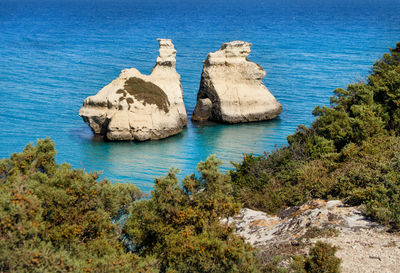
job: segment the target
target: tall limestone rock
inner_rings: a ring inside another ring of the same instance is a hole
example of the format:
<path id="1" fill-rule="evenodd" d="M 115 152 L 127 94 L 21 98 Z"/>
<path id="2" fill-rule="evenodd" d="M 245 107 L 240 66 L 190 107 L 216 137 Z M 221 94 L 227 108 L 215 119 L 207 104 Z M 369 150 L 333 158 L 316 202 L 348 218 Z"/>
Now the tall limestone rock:
<path id="1" fill-rule="evenodd" d="M 91 128 L 94 134 L 103 136 L 109 140 L 135 140 L 140 141 L 160 139 L 177 134 L 186 126 L 188 121 L 183 99 L 183 93 L 179 75 L 176 71 L 175 67 L 176 61 L 176 51 L 170 39 L 158 39 L 159 43 L 159 55 L 157 62 L 150 75 L 144 75 L 134 68 L 122 70 L 120 75 L 96 94 L 85 99 L 81 108 L 79 114 L 83 119 Z"/>
<path id="2" fill-rule="evenodd" d="M 263 84 L 262 80 L 266 75 L 264 69 L 257 64 L 248 60 L 247 57 L 250 53 L 251 44 L 243 41 L 234 41 L 222 44 L 221 49 L 213 53 L 209 53 L 204 62 L 200 86 L 197 98 L 197 104 L 192 116 L 192 120 L 197 121 L 201 121 L 210 120 L 225 123 L 233 123 L 259 121 L 273 119 L 282 112 L 282 106 Z"/>

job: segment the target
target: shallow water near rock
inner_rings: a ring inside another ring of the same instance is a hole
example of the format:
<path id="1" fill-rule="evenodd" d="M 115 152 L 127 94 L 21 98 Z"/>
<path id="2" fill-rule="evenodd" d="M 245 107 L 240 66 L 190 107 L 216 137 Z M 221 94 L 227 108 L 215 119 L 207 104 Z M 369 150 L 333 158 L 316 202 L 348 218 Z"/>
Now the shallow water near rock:
<path id="1" fill-rule="evenodd" d="M 225 170 L 231 168 L 230 161 L 240 161 L 244 153 L 262 154 L 286 143 L 286 136 L 294 132 L 298 124 L 310 125 L 313 119 L 311 112 L 316 105 L 328 103 L 334 89 L 365 78 L 374 62 L 400 39 L 400 2 L 396 0 L 344 1 L 309 1 L 305 0 L 267 1 L 158 1 L 81 1 L 23 1 L 1 0 L 0 5 L 0 92 L 2 104 L 0 122 L 0 157 L 8 157 L 11 153 L 22 150 L 27 143 L 48 136 L 55 141 L 58 152 L 57 161 L 70 163 L 74 167 L 94 171 L 103 171 L 103 176 L 118 182 L 134 183 L 147 192 L 152 188 L 154 177 L 164 175 L 171 166 L 182 169 L 181 177 L 194 171 L 198 162 L 213 153 L 223 161 Z M 195 106 L 203 61 L 208 53 L 218 50 L 222 43 L 233 40 L 245 40 L 253 44 L 249 59 L 261 65 L 268 72 L 263 82 L 283 106 L 283 113 L 276 120 L 247 124 L 223 125 L 190 123 L 181 134 L 164 140 L 140 143 L 126 142 L 113 143 L 94 140 L 89 128 L 77 114 L 85 97 L 95 94 L 118 75 L 122 69 L 134 67 L 145 73 L 150 73 L 158 54 L 157 38 L 171 38 L 177 50 L 177 70 L 181 75 L 187 113 L 191 114 Z"/>

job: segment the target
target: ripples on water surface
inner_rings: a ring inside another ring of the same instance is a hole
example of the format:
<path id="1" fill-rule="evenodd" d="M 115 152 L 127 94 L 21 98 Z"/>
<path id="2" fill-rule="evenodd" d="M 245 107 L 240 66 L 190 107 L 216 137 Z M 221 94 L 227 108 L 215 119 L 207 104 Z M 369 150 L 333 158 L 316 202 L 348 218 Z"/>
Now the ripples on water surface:
<path id="1" fill-rule="evenodd" d="M 59 163 L 66 161 L 74 167 L 103 171 L 104 175 L 114 181 L 133 182 L 146 191 L 152 188 L 153 177 L 163 175 L 172 166 L 182 169 L 182 176 L 194 172 L 196 163 L 215 153 L 224 163 L 224 168 L 230 168 L 229 161 L 240 161 L 243 153 L 261 154 L 286 143 L 286 136 L 294 132 L 298 124 L 310 124 L 313 119 L 311 112 L 316 105 L 329 103 L 329 98 L 336 87 L 345 87 L 348 83 L 363 80 L 370 70 L 371 64 L 400 39 L 400 0 L 372 1 L 331 0 L 327 1 L 288 0 L 284 1 L 151 1 L 66 1 L 22 1 L 0 0 L 0 93 L 1 97 L 0 120 L 0 157 L 8 157 L 12 152 L 21 151 L 26 144 L 48 136 L 55 141 L 58 152 L 57 159 Z M 199 126 L 191 123 L 181 134 L 164 140 L 141 143 L 105 143 L 92 140 L 91 132 L 78 115 L 83 99 L 96 93 L 118 75 L 123 68 L 137 67 L 142 73 L 150 73 L 158 54 L 157 37 L 173 39 L 177 52 L 177 70 L 181 74 L 187 110 L 189 114 L 193 111 L 202 68 L 202 61 L 209 52 L 218 50 L 222 42 L 233 40 L 245 40 L 253 43 L 250 59 L 260 64 L 268 72 L 264 82 L 285 108 L 277 120 L 250 124 Z"/>

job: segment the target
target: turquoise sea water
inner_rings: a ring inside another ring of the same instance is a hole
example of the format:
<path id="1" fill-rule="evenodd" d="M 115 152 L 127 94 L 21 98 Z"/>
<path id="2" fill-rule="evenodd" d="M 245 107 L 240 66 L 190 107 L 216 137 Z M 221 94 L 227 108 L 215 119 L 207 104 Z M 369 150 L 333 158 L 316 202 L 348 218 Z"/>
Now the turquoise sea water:
<path id="1" fill-rule="evenodd" d="M 225 169 L 231 168 L 230 161 L 240 161 L 244 153 L 262 154 L 286 143 L 286 136 L 294 132 L 298 124 L 309 124 L 313 121 L 312 110 L 318 104 L 329 104 L 329 97 L 334 89 L 365 78 L 375 60 L 400 40 L 400 0 L 353 1 L 343 0 L 309 1 L 305 0 L 229 1 L 171 1 L 137 0 L 27 1 L 0 0 L 0 157 L 8 157 L 11 153 L 22 150 L 27 143 L 48 136 L 55 141 L 58 152 L 57 161 L 70 163 L 73 167 L 84 168 L 89 171 L 100 170 L 113 181 L 135 183 L 147 192 L 151 189 L 154 177 L 162 175 L 172 166 L 182 169 L 182 176 L 193 172 L 197 163 L 213 153 L 223 160 Z M 93 140 L 91 131 L 78 115 L 83 99 L 98 92 L 102 87 L 118 76 L 122 69 L 134 67 L 145 73 L 150 73 L 158 54 L 157 38 L 171 38 L 177 50 L 177 70 L 181 75 L 187 110 L 190 116 L 194 108 L 204 58 L 209 52 L 218 50 L 221 43 L 233 40 L 243 40 L 253 43 L 250 59 L 259 64 L 268 72 L 264 82 L 284 107 L 283 113 L 274 121 L 237 125 L 200 125 L 192 123 L 180 134 L 164 140 L 140 143 L 110 143 Z"/>

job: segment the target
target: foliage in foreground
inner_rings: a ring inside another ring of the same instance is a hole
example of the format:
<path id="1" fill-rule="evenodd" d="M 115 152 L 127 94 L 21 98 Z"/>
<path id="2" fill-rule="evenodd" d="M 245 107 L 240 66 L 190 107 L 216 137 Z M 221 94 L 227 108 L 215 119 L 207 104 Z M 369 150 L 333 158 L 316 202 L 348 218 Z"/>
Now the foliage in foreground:
<path id="1" fill-rule="evenodd" d="M 273 212 L 285 207 L 302 203 L 312 198 L 342 198 L 351 204 L 364 206 L 366 213 L 377 220 L 394 228 L 400 228 L 400 44 L 376 63 L 366 83 L 351 84 L 346 90 L 338 89 L 330 107 L 317 107 L 313 113 L 317 118 L 310 128 L 300 126 L 295 134 L 288 137 L 289 146 L 279 149 L 264 157 L 246 156 L 229 175 L 218 172 L 218 161 L 213 157 L 199 164 L 200 179 L 192 175 L 179 183 L 175 170 L 156 180 L 154 191 L 149 199 L 135 202 L 141 195 L 137 188 L 128 184 L 122 185 L 96 180 L 98 175 L 73 169 L 67 164 L 56 165 L 54 144 L 48 139 L 38 141 L 36 147 L 29 145 L 22 152 L 0 161 L 0 272 L 240 272 L 258 272 L 262 270 L 253 249 L 242 239 L 234 235 L 232 226 L 219 221 L 238 212 L 241 201 L 247 206 Z M 339 262 L 333 255 L 335 250 L 329 246 L 319 244 L 297 269 L 301 272 L 336 272 Z"/>
<path id="2" fill-rule="evenodd" d="M 235 164 L 236 170 L 231 172 L 234 195 L 248 207 L 264 210 L 271 213 L 286 207 L 301 204 L 313 198 L 323 198 L 328 199 L 337 198 L 344 199 L 352 205 L 363 205 L 366 213 L 374 219 L 395 229 L 400 229 L 400 95 L 400 42 L 396 47 L 374 64 L 372 72 L 367 81 L 348 85 L 347 90 L 341 89 L 335 90 L 335 96 L 331 98 L 331 107 L 316 107 L 313 113 L 317 118 L 311 127 L 299 126 L 296 133 L 288 137 L 289 146 L 274 151 L 266 156 L 257 157 L 247 154 L 240 164 Z"/>
<path id="3" fill-rule="evenodd" d="M 141 194 L 135 186 L 128 184 L 112 184 L 106 181 L 96 181 L 97 174 L 72 169 L 68 164 L 56 165 L 54 157 L 56 153 L 53 143 L 48 139 L 38 141 L 36 146 L 28 145 L 22 153 L 14 154 L 8 159 L 1 159 L 0 165 L 0 272 L 258 272 L 260 267 L 253 248 L 242 239 L 234 234 L 234 227 L 221 223 L 220 219 L 235 215 L 240 208 L 231 195 L 230 177 L 218 171 L 219 161 L 211 157 L 197 167 L 202 176 L 198 179 L 193 175 L 183 180 L 181 186 L 176 176 L 177 171 L 173 169 L 164 177 L 156 179 L 154 189 L 150 198 L 139 201 Z"/>
<path id="4" fill-rule="evenodd" d="M 143 257 L 155 257 L 160 272 L 258 272 L 259 268 L 255 253 L 250 245 L 234 234 L 234 228 L 230 225 L 221 223 L 221 219 L 235 215 L 239 210 L 239 205 L 231 195 L 231 187 L 229 181 L 229 176 L 218 171 L 218 165 L 221 163 L 212 156 L 197 166 L 202 177 L 197 178 L 193 175 L 184 179 L 181 186 L 176 176 L 177 170 L 171 170 L 166 177 L 156 179 L 154 190 L 150 199 L 136 202 L 132 208 L 131 213 L 124 230 L 133 251 Z"/>
<path id="5" fill-rule="evenodd" d="M 38 141 L 36 146 L 28 145 L 22 153 L 14 154 L 8 159 L 1 159 L 0 167 L 0 272 L 132 272 L 133 255 L 124 251 L 123 245 L 119 240 L 121 231 L 116 222 L 122 214 L 126 214 L 133 201 L 140 197 L 140 193 L 136 187 L 131 185 L 112 184 L 106 181 L 96 181 L 97 174 L 72 169 L 70 165 L 66 164 L 56 165 L 54 157 L 56 153 L 53 143 L 48 139 Z"/>
<path id="6" fill-rule="evenodd" d="M 336 273 L 340 272 L 341 259 L 336 257 L 335 255 L 337 248 L 333 246 L 328 243 L 317 241 L 315 245 L 311 246 L 308 255 L 296 255 L 294 254 L 289 256 L 283 255 L 278 255 L 274 257 L 267 262 L 263 268 L 263 272 L 267 273 Z M 282 265 L 286 264 L 286 266 Z"/>
<path id="7" fill-rule="evenodd" d="M 337 249 L 329 244 L 324 242 L 318 241 L 314 246 L 310 248 L 309 255 L 302 257 L 295 257 L 292 267 L 293 271 L 300 273 L 336 273 L 340 271 L 340 266 L 341 260 L 335 256 L 336 251 Z"/>

